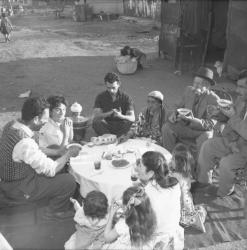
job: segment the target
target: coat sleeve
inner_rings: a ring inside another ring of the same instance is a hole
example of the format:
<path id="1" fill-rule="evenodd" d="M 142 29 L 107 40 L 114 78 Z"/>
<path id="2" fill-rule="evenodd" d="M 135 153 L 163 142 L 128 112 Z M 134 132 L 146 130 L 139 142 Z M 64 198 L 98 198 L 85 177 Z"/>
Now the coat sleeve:
<path id="1" fill-rule="evenodd" d="M 209 117 L 207 113 L 207 106 L 206 108 L 205 118 L 200 118 L 202 119 L 197 118 L 193 119 L 190 123 L 190 127 L 194 129 L 201 130 L 209 131 L 213 129 L 213 128 L 216 123 L 216 121 Z M 208 96 L 208 98 L 207 105 L 218 105 L 218 102 L 220 99 L 215 93 L 211 92 L 210 93 Z"/>
<path id="2" fill-rule="evenodd" d="M 244 119 L 242 119 L 237 115 L 232 116 L 229 120 L 229 122 L 228 122 L 232 129 L 237 132 L 240 136 L 246 140 L 247 140 L 247 112 Z"/>

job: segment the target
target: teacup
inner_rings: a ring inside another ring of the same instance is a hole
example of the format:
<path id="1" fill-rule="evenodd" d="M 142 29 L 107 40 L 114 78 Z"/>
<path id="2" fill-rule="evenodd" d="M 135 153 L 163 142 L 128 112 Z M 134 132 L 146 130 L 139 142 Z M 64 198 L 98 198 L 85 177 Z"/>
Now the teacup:
<path id="1" fill-rule="evenodd" d="M 218 101 L 218 104 L 220 108 L 227 109 L 231 109 L 229 108 L 233 105 L 232 101 L 224 99 L 222 99 Z"/>
<path id="2" fill-rule="evenodd" d="M 183 108 L 179 108 L 178 110 L 177 108 L 177 113 L 184 116 L 190 116 L 192 113 L 193 112 L 189 109 Z"/>

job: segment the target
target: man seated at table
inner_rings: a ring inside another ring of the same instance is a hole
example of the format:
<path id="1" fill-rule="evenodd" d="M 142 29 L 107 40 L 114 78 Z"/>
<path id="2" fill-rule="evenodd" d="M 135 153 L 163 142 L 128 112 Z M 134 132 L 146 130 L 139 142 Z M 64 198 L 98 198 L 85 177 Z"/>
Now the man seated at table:
<path id="1" fill-rule="evenodd" d="M 33 138 L 34 132 L 39 130 L 44 123 L 48 121 L 49 115 L 49 106 L 45 99 L 37 97 L 27 99 L 23 105 L 21 113 L 21 120 L 8 122 L 5 126 L 0 142 L 0 190 L 5 196 L 5 203 L 19 204 L 30 203 L 43 199 L 49 200 L 49 206 L 45 214 L 45 218 L 56 218 L 61 219 L 69 217 L 74 214 L 69 209 L 70 203 L 69 199 L 74 193 L 76 186 L 74 178 L 69 174 L 58 174 L 63 168 L 71 156 L 76 156 L 79 152 L 79 148 L 72 148 L 66 151 L 66 153 L 55 161 L 49 158 L 40 150 L 38 145 Z"/>
<path id="2" fill-rule="evenodd" d="M 120 90 L 121 83 L 119 76 L 115 73 L 107 73 L 104 79 L 106 90 L 98 95 L 95 101 L 93 115 L 93 128 L 98 135 L 109 134 L 114 134 L 120 136 L 128 132 L 132 124 L 135 120 L 134 108 L 132 99 L 125 93 Z"/>
<path id="3" fill-rule="evenodd" d="M 210 89 L 211 86 L 215 85 L 215 81 L 213 79 L 213 71 L 207 68 L 201 67 L 195 75 L 193 83 L 193 86 L 187 86 L 182 97 L 181 101 L 176 105 L 176 109 L 172 113 L 168 119 L 168 122 L 165 123 L 162 128 L 162 141 L 165 148 L 171 152 L 177 143 L 180 142 L 192 146 L 193 150 L 197 151 L 200 147 L 203 142 L 208 138 L 212 136 L 213 132 L 212 130 L 214 126 L 215 122 L 207 116 L 207 109 L 208 105 L 217 105 L 220 98 L 212 91 Z M 191 111 L 188 116 L 180 114 L 176 111 L 180 108 L 185 108 Z M 194 145 L 196 148 L 194 149 Z"/>
<path id="4" fill-rule="evenodd" d="M 237 82 L 237 87 L 236 91 L 238 95 L 234 105 L 230 105 L 227 109 L 221 108 L 222 113 L 229 117 L 228 122 L 222 132 L 222 136 L 213 138 L 206 141 L 203 144 L 200 151 L 198 160 L 199 166 L 198 183 L 195 184 L 195 187 L 202 187 L 206 184 L 210 183 L 210 172 L 215 166 L 216 159 L 220 159 L 219 164 L 219 183 L 218 196 L 224 196 L 232 194 L 234 190 L 234 185 L 235 169 L 246 168 L 247 158 L 247 69 L 241 73 Z"/>

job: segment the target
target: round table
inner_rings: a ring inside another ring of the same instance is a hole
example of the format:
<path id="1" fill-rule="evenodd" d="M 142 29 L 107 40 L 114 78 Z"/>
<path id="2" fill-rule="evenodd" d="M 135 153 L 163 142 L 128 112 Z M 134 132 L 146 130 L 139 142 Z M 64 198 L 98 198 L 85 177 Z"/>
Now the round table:
<path id="1" fill-rule="evenodd" d="M 132 167 L 136 164 L 136 154 L 131 152 L 124 154 L 123 158 L 129 161 L 129 165 L 124 168 L 117 168 L 113 167 L 111 160 L 102 159 L 102 155 L 106 152 L 115 152 L 119 150 L 123 152 L 134 151 L 138 151 L 140 154 L 140 156 L 147 151 L 158 151 L 164 155 L 168 162 L 171 160 L 171 154 L 164 148 L 147 140 L 137 138 L 139 139 L 130 139 L 127 141 L 118 145 L 116 144 L 93 146 L 94 147 L 84 146 L 79 155 L 75 158 L 71 158 L 70 163 L 70 173 L 74 176 L 76 180 L 80 185 L 80 193 L 84 198 L 91 190 L 98 190 L 104 193 L 107 196 L 109 204 L 114 200 L 121 198 L 124 191 L 129 187 L 133 185 L 133 182 L 131 180 L 131 171 Z M 101 170 L 94 170 L 94 162 L 97 160 L 101 160 Z"/>

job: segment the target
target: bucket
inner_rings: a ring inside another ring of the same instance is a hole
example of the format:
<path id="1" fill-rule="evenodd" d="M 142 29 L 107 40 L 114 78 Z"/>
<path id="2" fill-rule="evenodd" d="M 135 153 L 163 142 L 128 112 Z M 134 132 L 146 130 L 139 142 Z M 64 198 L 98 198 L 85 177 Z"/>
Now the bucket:
<path id="1" fill-rule="evenodd" d="M 88 118 L 82 117 L 72 117 L 73 125 L 73 129 L 74 135 L 73 139 L 75 142 L 79 142 L 84 139 L 85 133 L 88 126 Z"/>

